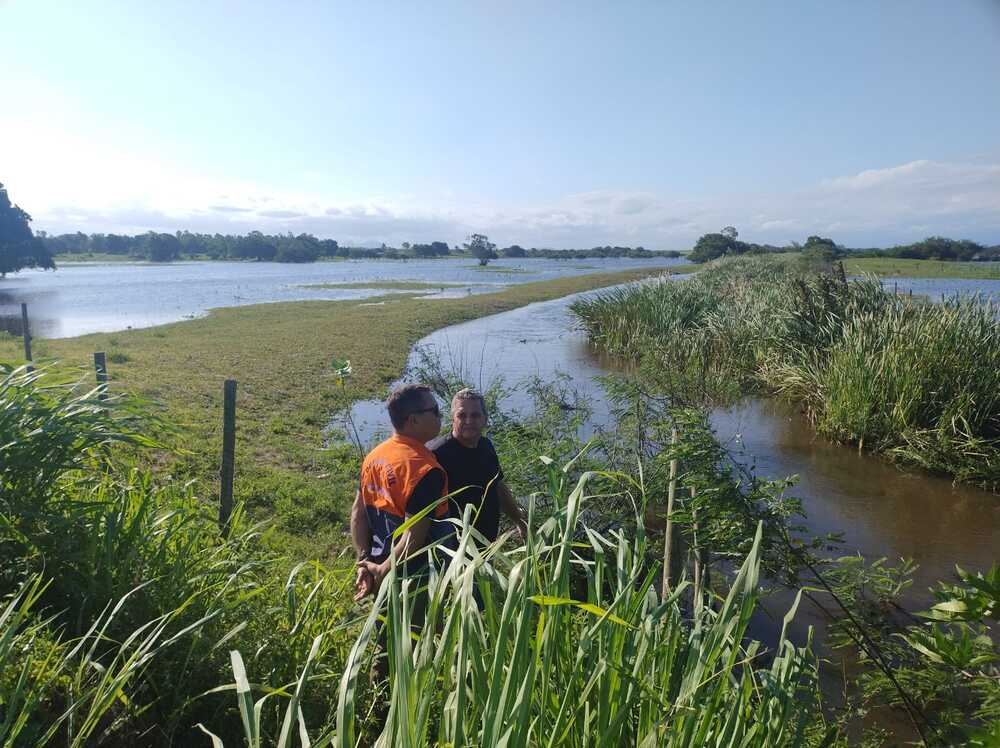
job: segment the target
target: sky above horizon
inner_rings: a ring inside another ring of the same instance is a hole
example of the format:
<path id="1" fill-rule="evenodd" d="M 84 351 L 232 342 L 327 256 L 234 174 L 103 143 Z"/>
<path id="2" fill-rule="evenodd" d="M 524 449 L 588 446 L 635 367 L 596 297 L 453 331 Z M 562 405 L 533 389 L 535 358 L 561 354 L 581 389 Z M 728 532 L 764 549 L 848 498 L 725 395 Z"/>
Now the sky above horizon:
<path id="1" fill-rule="evenodd" d="M 485 233 L 500 246 L 577 247 L 624 245 L 686 250 L 700 235 L 733 224 L 748 241 L 784 244 L 817 233 L 849 246 L 884 246 L 940 235 L 1000 244 L 1000 0 L 783 1 L 694 3 L 498 2 L 394 3 L 300 2 L 57 2 L 46 0 L 0 0 L 0 179 L 13 201 L 32 214 L 34 230 L 132 233 L 160 231 L 311 233 L 350 245 L 434 241 L 461 242 L 469 233 Z"/>

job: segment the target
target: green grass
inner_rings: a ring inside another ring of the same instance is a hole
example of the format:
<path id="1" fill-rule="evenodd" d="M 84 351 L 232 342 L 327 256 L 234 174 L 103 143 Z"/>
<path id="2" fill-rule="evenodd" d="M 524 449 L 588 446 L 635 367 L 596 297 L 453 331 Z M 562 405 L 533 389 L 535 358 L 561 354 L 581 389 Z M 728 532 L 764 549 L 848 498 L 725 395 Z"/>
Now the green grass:
<path id="1" fill-rule="evenodd" d="M 763 556 L 763 529 L 758 527 L 726 592 L 709 606 L 710 592 L 681 583 L 664 596 L 656 588 L 658 547 L 642 530 L 648 499 L 642 475 L 585 472 L 578 480 L 571 464 L 534 462 L 544 488 L 531 503 L 527 544 L 476 544 L 467 510 L 456 549 L 439 573 L 430 574 L 428 620 L 420 636 L 410 634 L 411 586 L 391 571 L 372 609 L 358 621 L 349 601 L 350 574 L 313 563 L 294 564 L 287 547 L 276 553 L 238 513 L 228 538 L 219 538 L 211 503 L 164 472 L 135 469 L 130 449 L 154 447 L 146 432 L 153 425 L 142 405 L 125 396 L 102 400 L 52 373 L 4 369 L 0 385 L 0 552 L 0 745 L 133 746 L 209 745 L 254 746 L 299 744 L 361 745 L 690 746 L 738 743 L 749 746 L 815 744 L 822 732 L 814 657 L 781 636 L 773 653 L 747 638 Z M 635 531 L 601 533 L 583 525 L 590 505 L 617 496 Z M 389 681 L 370 683 L 362 674 L 373 647 L 376 618 L 385 614 Z M 693 620 L 687 619 L 681 599 L 693 601 Z"/>
<path id="2" fill-rule="evenodd" d="M 64 364 L 91 368 L 93 351 L 114 350 L 125 363 L 109 365 L 112 391 L 129 391 L 161 403 L 166 416 L 180 427 L 174 443 L 187 454 L 162 458 L 176 480 L 196 479 L 199 491 L 210 497 L 217 493 L 224 379 L 238 379 L 236 499 L 244 501 L 254 516 L 275 517 L 289 547 L 302 558 L 330 558 L 340 553 L 348 543 L 338 528 L 345 520 L 358 468 L 358 456 L 344 443 L 325 448 L 323 430 L 331 417 L 355 400 L 385 396 L 387 386 L 401 375 L 413 344 L 431 332 L 448 325 L 585 290 L 634 280 L 658 273 L 658 268 L 568 277 L 518 285 L 500 292 L 453 299 L 431 300 L 394 296 L 381 306 L 349 301 L 289 302 L 213 310 L 207 317 L 158 327 L 58 340 L 35 340 L 35 359 L 58 360 Z M 329 362 L 334 358 L 351 359 L 354 373 L 346 388 L 338 388 Z M 20 338 L 0 340 L 0 360 L 21 361 Z"/>
<path id="3" fill-rule="evenodd" d="M 132 257 L 128 255 L 104 253 L 65 253 L 55 255 L 53 258 L 57 266 L 78 263 L 146 263 L 146 260 L 138 259 Z"/>
<path id="4" fill-rule="evenodd" d="M 372 289 L 395 290 L 436 290 L 451 287 L 467 287 L 475 284 L 460 282 L 444 282 L 404 281 L 372 281 L 366 282 L 322 283 L 302 285 L 303 288 L 318 289 Z"/>
<path id="5" fill-rule="evenodd" d="M 955 262 L 894 258 L 871 258 L 844 259 L 845 271 L 851 275 L 873 274 L 882 277 L 954 278 L 977 279 L 1000 279 L 1000 263 L 992 262 Z"/>

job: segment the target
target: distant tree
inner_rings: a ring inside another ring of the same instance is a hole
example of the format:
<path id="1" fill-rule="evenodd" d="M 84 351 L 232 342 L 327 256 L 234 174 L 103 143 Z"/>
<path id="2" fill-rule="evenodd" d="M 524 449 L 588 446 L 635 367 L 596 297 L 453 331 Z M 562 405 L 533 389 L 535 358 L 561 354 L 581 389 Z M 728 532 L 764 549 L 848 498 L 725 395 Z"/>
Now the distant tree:
<path id="1" fill-rule="evenodd" d="M 515 244 L 500 250 L 500 254 L 505 257 L 518 258 L 526 257 L 527 251 L 522 247 Z"/>
<path id="2" fill-rule="evenodd" d="M 17 271 L 23 268 L 41 267 L 48 269 L 55 269 L 51 253 L 42 239 L 33 235 L 30 225 L 31 217 L 26 211 L 11 203 L 5 188 L 0 183 L 0 277 L 5 277 L 7 273 Z"/>
<path id="3" fill-rule="evenodd" d="M 490 259 L 494 259 L 497 257 L 495 244 L 490 243 L 487 236 L 478 234 L 472 234 L 469 238 L 469 242 L 464 245 L 466 250 L 471 254 L 478 259 L 481 266 L 487 265 Z"/>
<path id="4" fill-rule="evenodd" d="M 839 257 L 842 253 L 840 249 L 832 239 L 814 235 L 807 238 L 802 248 L 803 255 L 808 258 L 822 262 L 831 262 Z"/>
<path id="5" fill-rule="evenodd" d="M 178 258 L 181 250 L 181 244 L 175 235 L 155 232 L 148 232 L 143 238 L 141 246 L 143 256 L 153 262 L 169 262 Z"/>
<path id="6" fill-rule="evenodd" d="M 729 254 L 739 254 L 742 248 L 737 240 L 720 232 L 707 234 L 700 237 L 689 256 L 692 261 L 698 263 L 710 261 Z"/>
<path id="7" fill-rule="evenodd" d="M 318 259 L 320 252 L 319 244 L 317 240 L 309 235 L 302 234 L 296 237 L 287 236 L 281 238 L 275 258 L 277 262 L 300 263 L 314 262 Z"/>
<path id="8" fill-rule="evenodd" d="M 424 258 L 428 258 L 436 256 L 435 248 L 430 244 L 414 244 L 409 248 L 414 257 Z"/>
<path id="9" fill-rule="evenodd" d="M 340 248 L 336 240 L 327 239 L 319 240 L 321 254 L 326 257 L 331 257 L 338 256 Z"/>
<path id="10" fill-rule="evenodd" d="M 447 256 L 449 253 L 449 249 L 447 243 L 439 241 L 434 241 L 430 245 L 432 249 L 435 256 Z"/>
<path id="11" fill-rule="evenodd" d="M 735 241 L 738 237 L 738 232 L 735 227 L 731 226 L 725 226 L 719 233 L 728 238 Z"/>
<path id="12" fill-rule="evenodd" d="M 278 248 L 273 240 L 258 231 L 252 231 L 248 235 L 237 238 L 232 247 L 231 256 L 240 259 L 250 259 L 264 261 L 274 260 L 278 252 Z"/>

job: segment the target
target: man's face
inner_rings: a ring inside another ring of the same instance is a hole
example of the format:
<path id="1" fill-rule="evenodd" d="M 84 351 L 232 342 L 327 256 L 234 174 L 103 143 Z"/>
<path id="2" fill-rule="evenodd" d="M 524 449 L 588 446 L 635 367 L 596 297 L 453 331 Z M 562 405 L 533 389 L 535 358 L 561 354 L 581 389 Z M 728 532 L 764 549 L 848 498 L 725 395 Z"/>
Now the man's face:
<path id="1" fill-rule="evenodd" d="M 411 425 L 411 436 L 423 442 L 430 441 L 439 435 L 441 427 L 441 413 L 436 401 L 431 393 L 424 393 L 422 402 L 418 409 L 408 417 Z"/>
<path id="2" fill-rule="evenodd" d="M 469 446 L 475 446 L 481 437 L 486 424 L 486 416 L 479 401 L 475 399 L 463 399 L 453 401 L 452 408 L 452 435 L 461 442 Z"/>

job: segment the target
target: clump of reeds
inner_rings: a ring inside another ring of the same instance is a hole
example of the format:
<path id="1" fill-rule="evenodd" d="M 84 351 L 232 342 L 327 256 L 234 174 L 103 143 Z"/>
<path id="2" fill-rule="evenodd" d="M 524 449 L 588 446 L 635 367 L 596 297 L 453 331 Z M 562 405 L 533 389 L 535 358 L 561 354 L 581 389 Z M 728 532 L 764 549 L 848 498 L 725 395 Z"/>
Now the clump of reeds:
<path id="1" fill-rule="evenodd" d="M 375 746 L 474 745 L 774 745 L 802 743 L 815 705 L 815 666 L 807 649 L 794 647 L 783 635 L 772 660 L 764 664 L 758 644 L 743 640 L 755 601 L 759 564 L 760 532 L 724 600 L 712 608 L 698 594 L 692 621 L 684 621 L 678 603 L 686 583 L 662 597 L 656 588 L 659 569 L 647 567 L 644 533 L 602 535 L 585 528 L 585 544 L 575 540 L 590 484 L 600 479 L 606 492 L 611 482 L 629 494 L 638 513 L 644 509 L 642 490 L 623 476 L 586 474 L 566 493 L 554 497 L 558 510 L 530 534 L 526 545 L 509 552 L 502 541 L 477 546 L 466 513 L 458 546 L 443 569 L 429 578 L 427 618 L 420 635 L 410 635 L 412 583 L 393 573 L 386 579 L 341 680 L 336 746 L 355 746 L 358 716 L 369 707 L 362 697 L 358 679 L 380 615 L 386 615 L 388 671 L 385 720 Z M 477 586 L 484 604 L 477 605 Z M 551 485 L 563 485 L 557 475 Z"/>
<path id="2" fill-rule="evenodd" d="M 592 341 L 614 353 L 649 362 L 675 374 L 676 386 L 710 399 L 713 394 L 769 392 L 802 402 L 820 433 L 883 453 L 899 461 L 939 471 L 993 488 L 1000 484 L 1000 307 L 976 296 L 934 303 L 895 296 L 872 278 L 854 281 L 779 258 L 761 257 L 721 261 L 689 280 L 646 283 L 579 301 L 572 307 Z"/>

